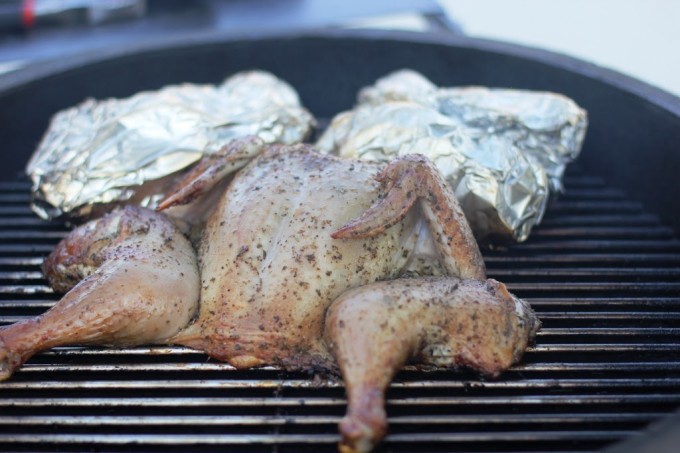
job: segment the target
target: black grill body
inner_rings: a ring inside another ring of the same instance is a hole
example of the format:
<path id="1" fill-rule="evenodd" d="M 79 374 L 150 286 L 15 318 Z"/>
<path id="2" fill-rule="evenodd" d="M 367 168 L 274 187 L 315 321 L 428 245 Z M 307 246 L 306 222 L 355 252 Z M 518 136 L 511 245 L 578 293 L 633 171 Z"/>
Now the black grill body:
<path id="1" fill-rule="evenodd" d="M 544 326 L 522 362 L 494 381 L 462 371 L 404 369 L 397 377 L 388 394 L 389 434 L 380 452 L 593 452 L 619 441 L 638 437 L 650 423 L 666 418 L 680 406 L 680 187 L 674 178 L 680 165 L 680 100 L 620 75 L 561 56 L 497 43 L 460 38 L 389 33 L 327 32 L 318 34 L 268 37 L 198 36 L 33 68 L 0 80 L 0 140 L 10 164 L 3 167 L 0 188 L 0 323 L 5 324 L 43 312 L 57 299 L 42 278 L 38 265 L 68 229 L 59 223 L 39 221 L 29 210 L 29 186 L 20 173 L 52 114 L 87 97 L 122 96 L 180 81 L 215 82 L 240 69 L 268 69 L 296 86 L 306 106 L 323 119 L 352 106 L 358 88 L 401 66 L 418 69 L 440 85 L 476 84 L 557 91 L 570 96 L 589 111 L 591 126 L 581 159 L 566 172 L 565 193 L 553 200 L 543 221 L 526 243 L 484 253 L 489 275 L 507 283 L 511 291 L 532 303 Z M 338 439 L 336 425 L 345 410 L 342 382 L 305 373 L 287 373 L 273 368 L 239 371 L 188 349 L 159 347 L 114 350 L 72 347 L 39 354 L 0 387 L 0 451 L 211 452 L 333 452 Z"/>

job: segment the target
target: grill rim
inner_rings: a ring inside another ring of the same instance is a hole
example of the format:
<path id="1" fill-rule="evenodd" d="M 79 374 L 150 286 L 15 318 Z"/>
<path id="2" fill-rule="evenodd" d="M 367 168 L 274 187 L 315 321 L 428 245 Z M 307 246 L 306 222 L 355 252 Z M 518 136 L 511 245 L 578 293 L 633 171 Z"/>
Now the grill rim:
<path id="1" fill-rule="evenodd" d="M 530 46 L 490 39 L 443 32 L 416 32 L 397 30 L 341 29 L 283 30 L 249 32 L 222 30 L 177 33 L 166 37 L 150 39 L 112 48 L 103 48 L 62 59 L 46 61 L 15 70 L 0 76 L 0 97 L 9 92 L 68 71 L 79 70 L 86 66 L 135 55 L 171 50 L 179 50 L 199 46 L 274 40 L 298 40 L 313 39 L 374 41 L 385 40 L 397 43 L 413 43 L 464 48 L 536 61 L 549 66 L 566 70 L 580 76 L 598 80 L 639 97 L 675 115 L 680 117 L 680 97 L 650 84 L 612 69 L 607 68 L 561 53 Z"/>

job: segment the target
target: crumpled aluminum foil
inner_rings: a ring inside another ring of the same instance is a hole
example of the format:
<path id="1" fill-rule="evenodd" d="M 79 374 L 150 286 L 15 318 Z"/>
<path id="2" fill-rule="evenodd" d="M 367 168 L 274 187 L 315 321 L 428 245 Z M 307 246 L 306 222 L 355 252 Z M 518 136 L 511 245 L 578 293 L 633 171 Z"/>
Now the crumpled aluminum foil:
<path id="1" fill-rule="evenodd" d="M 414 153 L 424 154 L 434 162 L 453 187 L 478 241 L 483 245 L 497 245 L 514 241 L 525 241 L 533 227 L 542 219 L 551 191 L 562 191 L 561 177 L 567 164 L 579 155 L 587 127 L 587 113 L 567 97 L 552 93 L 478 87 L 438 88 L 423 76 L 411 70 L 401 70 L 378 80 L 374 85 L 360 91 L 356 108 L 335 117 L 316 145 L 323 151 L 344 156 L 385 162 L 396 156 Z"/>
<path id="2" fill-rule="evenodd" d="M 249 135 L 257 135 L 266 142 L 290 144 L 304 140 L 315 124 L 314 118 L 300 103 L 297 93 L 285 82 L 266 72 L 251 71 L 236 74 L 217 86 L 189 84 L 168 86 L 156 91 L 141 92 L 125 99 L 87 100 L 76 106 L 57 113 L 53 118 L 42 140 L 27 166 L 26 170 L 33 183 L 33 210 L 43 218 L 67 217 L 81 219 L 96 215 L 110 206 L 124 201 L 154 207 L 177 172 L 196 162 L 205 154 L 214 152 L 233 139 Z"/>

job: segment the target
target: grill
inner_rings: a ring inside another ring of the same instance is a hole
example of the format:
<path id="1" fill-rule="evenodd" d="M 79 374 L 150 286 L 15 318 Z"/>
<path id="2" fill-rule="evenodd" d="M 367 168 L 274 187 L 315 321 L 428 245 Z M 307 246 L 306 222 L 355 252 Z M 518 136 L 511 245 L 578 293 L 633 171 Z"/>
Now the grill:
<path id="1" fill-rule="evenodd" d="M 586 156 L 583 165 L 570 167 L 565 177 L 566 193 L 552 201 L 544 220 L 527 242 L 484 254 L 489 276 L 505 282 L 512 292 L 532 303 L 544 325 L 522 362 L 496 380 L 483 380 L 471 373 L 441 370 L 421 371 L 408 367 L 397 376 L 388 393 L 390 433 L 378 452 L 593 452 L 621 440 L 639 436 L 646 426 L 680 408 L 680 243 L 673 228 L 642 204 L 606 180 Z M 240 372 L 199 352 L 177 347 L 119 349 L 59 348 L 35 356 L 10 381 L 0 384 L 0 451 L 205 452 L 336 452 L 337 424 L 345 410 L 343 384 L 329 378 L 268 368 Z M 15 176 L 0 182 L 0 325 L 41 313 L 57 299 L 43 280 L 39 267 L 43 258 L 68 231 L 60 223 L 37 220 L 29 209 L 29 183 Z M 371 70 L 346 87 L 350 104 L 355 89 L 385 72 L 378 57 Z M 295 82 L 296 77 L 274 63 L 255 63 Z M 30 109 L 40 95 L 14 89 Z M 44 103 L 77 103 L 78 93 Z M 233 66 L 249 67 L 239 60 L 243 44 L 237 44 Z M 398 65 L 423 66 L 414 55 Z M 9 137 L 9 146 L 20 147 L 27 139 Z M 305 101 L 318 116 L 324 110 Z M 27 128 L 27 133 L 44 128 L 39 124 Z M 23 147 L 24 161 L 33 148 Z M 23 80 L 20 87 L 38 87 Z M 45 122 L 50 113 L 39 113 Z M 597 105 L 590 118 L 597 119 Z M 274 45 L 264 40 L 265 50 Z"/>
<path id="2" fill-rule="evenodd" d="M 670 230 L 619 191 L 610 189 L 600 180 L 572 169 L 566 177 L 567 194 L 553 203 L 543 223 L 527 243 L 485 256 L 490 275 L 508 283 L 512 291 L 530 301 L 545 325 L 528 354 L 499 380 L 483 381 L 473 375 L 444 371 L 424 372 L 408 369 L 399 374 L 388 395 L 391 431 L 383 451 L 590 451 L 636 434 L 637 430 L 680 406 L 680 298 L 678 292 L 680 269 L 680 243 Z M 37 356 L 10 381 L 0 386 L 0 446 L 3 451 L 180 451 L 190 444 L 193 451 L 335 451 L 336 425 L 345 409 L 341 383 L 270 369 L 241 372 L 188 349 L 159 347 L 116 350 L 61 348 Z M 7 183 L 0 186 L 0 280 L 0 322 L 9 323 L 41 312 L 56 300 L 38 271 L 41 259 L 66 232 L 62 225 L 35 220 L 28 207 L 28 183 Z"/>

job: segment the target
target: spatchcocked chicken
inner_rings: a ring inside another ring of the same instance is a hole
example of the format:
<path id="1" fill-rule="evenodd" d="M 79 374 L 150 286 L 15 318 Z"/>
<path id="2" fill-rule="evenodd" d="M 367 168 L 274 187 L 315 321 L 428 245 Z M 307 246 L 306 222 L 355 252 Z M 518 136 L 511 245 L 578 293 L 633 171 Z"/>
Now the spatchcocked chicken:
<path id="1" fill-rule="evenodd" d="M 128 206 L 74 230 L 45 261 L 44 272 L 55 289 L 69 292 L 50 310 L 41 316 L 0 329 L 0 379 L 4 379 L 36 352 L 59 345 L 74 344 L 138 345 L 151 343 L 183 345 L 203 351 L 240 369 L 270 364 L 295 369 L 339 370 L 347 388 L 348 410 L 340 425 L 342 452 L 368 452 L 387 432 L 383 395 L 395 373 L 407 362 L 448 367 L 468 367 L 494 377 L 519 359 L 540 324 L 527 304 L 509 293 L 503 284 L 486 277 L 482 257 L 455 197 L 433 165 L 422 156 L 405 156 L 385 165 L 320 155 L 307 145 L 268 146 L 254 138 L 236 141 L 203 160 L 179 182 L 158 209 L 172 211 L 176 206 L 197 203 L 213 189 L 224 192 L 207 221 L 197 253 L 165 214 Z M 233 177 L 225 190 L 221 181 Z"/>

